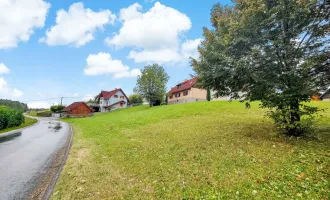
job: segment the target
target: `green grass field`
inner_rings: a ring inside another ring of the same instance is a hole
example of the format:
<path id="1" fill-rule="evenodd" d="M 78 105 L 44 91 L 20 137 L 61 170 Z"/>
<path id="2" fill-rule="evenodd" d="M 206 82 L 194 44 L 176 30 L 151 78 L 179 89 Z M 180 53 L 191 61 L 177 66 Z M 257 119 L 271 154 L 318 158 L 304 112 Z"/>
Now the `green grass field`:
<path id="1" fill-rule="evenodd" d="M 25 121 L 22 125 L 15 127 L 8 128 L 6 129 L 0 130 L 0 134 L 14 130 L 19 129 L 32 125 L 38 121 L 35 119 L 30 118 L 26 117 L 25 116 Z"/>
<path id="2" fill-rule="evenodd" d="M 64 120 L 73 125 L 74 133 L 73 145 L 68 160 L 54 191 L 52 199 L 276 199 L 330 199 L 330 110 L 325 110 L 317 120 L 315 133 L 311 133 L 307 136 L 298 138 L 287 138 L 281 135 L 275 130 L 271 120 L 264 116 L 264 110 L 258 108 L 258 103 L 253 103 L 251 109 L 246 110 L 244 104 L 237 102 L 202 102 L 196 103 L 156 107 L 150 108 L 146 106 L 135 107 L 87 118 L 69 119 Z M 330 108 L 330 103 L 315 103 L 322 108 Z"/>

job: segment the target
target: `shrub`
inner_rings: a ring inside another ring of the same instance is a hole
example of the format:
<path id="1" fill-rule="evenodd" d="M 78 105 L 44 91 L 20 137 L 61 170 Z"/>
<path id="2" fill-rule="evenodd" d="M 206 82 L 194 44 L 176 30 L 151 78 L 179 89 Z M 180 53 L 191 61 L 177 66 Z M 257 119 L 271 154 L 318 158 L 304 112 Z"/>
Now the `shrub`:
<path id="1" fill-rule="evenodd" d="M 24 117 L 22 112 L 5 106 L 0 106 L 0 130 L 7 128 L 18 126 L 24 123 Z"/>
<path id="2" fill-rule="evenodd" d="M 52 116 L 52 112 L 50 111 L 40 111 L 42 112 L 38 112 L 37 115 L 37 116 L 44 117 L 51 117 Z"/>
<path id="3" fill-rule="evenodd" d="M 143 103 L 143 96 L 142 96 L 138 94 L 133 94 L 129 96 L 130 103 L 133 105 L 142 105 Z"/>
<path id="4" fill-rule="evenodd" d="M 50 110 L 55 113 L 59 113 L 66 107 L 62 105 L 54 105 L 56 106 L 52 106 L 51 105 Z"/>

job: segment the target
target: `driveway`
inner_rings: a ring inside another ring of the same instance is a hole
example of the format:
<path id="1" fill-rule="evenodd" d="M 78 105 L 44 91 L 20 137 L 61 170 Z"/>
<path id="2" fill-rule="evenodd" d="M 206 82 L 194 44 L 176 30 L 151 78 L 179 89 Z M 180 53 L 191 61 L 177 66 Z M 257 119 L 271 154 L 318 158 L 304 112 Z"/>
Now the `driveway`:
<path id="1" fill-rule="evenodd" d="M 71 127 L 66 123 L 57 121 L 56 119 L 48 118 L 39 118 L 39 122 L 35 125 L 22 130 L 18 136 L 5 140 L 0 141 L 0 199 L 42 199 L 46 197 L 54 183 L 54 177 L 58 176 L 59 170 L 62 165 L 67 153 L 71 138 Z"/>

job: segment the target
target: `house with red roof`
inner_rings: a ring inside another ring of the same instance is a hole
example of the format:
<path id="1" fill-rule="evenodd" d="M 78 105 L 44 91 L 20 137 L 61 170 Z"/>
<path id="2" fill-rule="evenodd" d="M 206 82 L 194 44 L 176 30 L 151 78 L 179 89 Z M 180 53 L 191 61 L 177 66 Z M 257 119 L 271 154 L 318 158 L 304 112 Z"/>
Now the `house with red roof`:
<path id="1" fill-rule="evenodd" d="M 122 108 L 126 108 L 129 102 L 129 99 L 121 88 L 116 88 L 115 90 L 109 91 L 101 91 L 99 95 L 96 98 L 97 103 L 98 101 L 99 107 L 99 111 L 102 112 L 107 112 L 118 109 Z"/>
<path id="2" fill-rule="evenodd" d="M 171 88 L 171 89 L 168 93 L 169 97 L 168 100 L 168 104 L 186 103 L 191 102 L 202 101 L 206 101 L 207 90 L 205 89 L 201 89 L 196 87 L 197 78 L 191 78 L 193 79 L 186 80 L 182 82 Z"/>
<path id="3" fill-rule="evenodd" d="M 86 103 L 82 102 L 75 102 L 71 104 L 63 109 L 62 112 L 65 115 L 63 116 L 76 117 L 84 117 L 91 116 L 93 115 L 93 111 Z"/>

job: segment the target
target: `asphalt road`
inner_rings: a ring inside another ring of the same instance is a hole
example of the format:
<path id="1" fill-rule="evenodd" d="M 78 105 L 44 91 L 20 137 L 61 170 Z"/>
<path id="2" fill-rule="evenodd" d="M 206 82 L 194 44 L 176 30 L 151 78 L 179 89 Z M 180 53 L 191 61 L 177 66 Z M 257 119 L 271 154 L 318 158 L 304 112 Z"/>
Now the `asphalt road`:
<path id="1" fill-rule="evenodd" d="M 5 141 L 0 141 L 0 200 L 23 199 L 42 199 L 44 194 L 60 165 L 69 144 L 70 137 L 70 126 L 63 122 L 56 121 L 55 119 L 45 118 L 40 118 L 38 123 L 35 125 L 22 130 L 19 136 L 11 138 Z"/>

